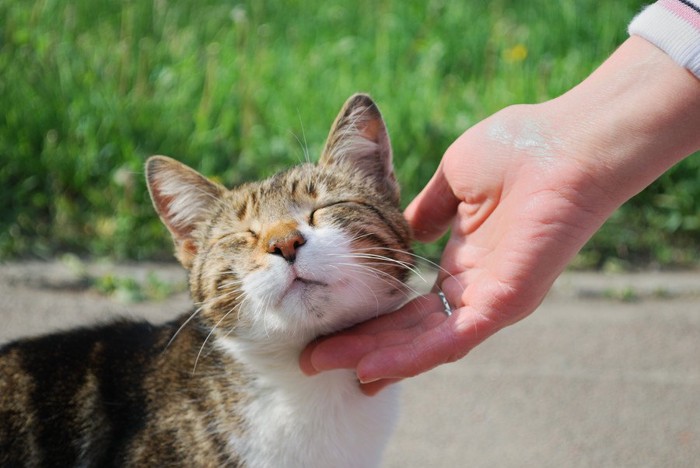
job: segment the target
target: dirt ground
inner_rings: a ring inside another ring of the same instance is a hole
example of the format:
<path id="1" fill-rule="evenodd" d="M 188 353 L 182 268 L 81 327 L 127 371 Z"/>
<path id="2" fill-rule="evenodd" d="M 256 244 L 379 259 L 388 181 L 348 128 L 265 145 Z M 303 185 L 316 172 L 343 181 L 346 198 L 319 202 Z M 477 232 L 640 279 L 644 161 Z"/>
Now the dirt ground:
<path id="1" fill-rule="evenodd" d="M 526 320 L 497 334 L 458 363 L 444 366 L 403 383 L 402 417 L 386 454 L 384 467 L 621 467 L 696 466 L 700 457 L 700 272 L 649 273 L 608 275 L 569 272 L 561 277 L 539 310 Z M 21 336 L 103 320 L 119 315 L 147 318 L 162 322 L 190 309 L 185 273 L 174 264 L 118 265 L 58 261 L 47 263 L 33 262 L 0 264 L 0 342 Z M 165 299 L 128 302 L 129 298 L 148 295 L 132 285 L 148 284 L 160 286 L 170 293 Z M 116 282 L 131 285 L 108 296 L 98 292 L 95 284 Z"/>

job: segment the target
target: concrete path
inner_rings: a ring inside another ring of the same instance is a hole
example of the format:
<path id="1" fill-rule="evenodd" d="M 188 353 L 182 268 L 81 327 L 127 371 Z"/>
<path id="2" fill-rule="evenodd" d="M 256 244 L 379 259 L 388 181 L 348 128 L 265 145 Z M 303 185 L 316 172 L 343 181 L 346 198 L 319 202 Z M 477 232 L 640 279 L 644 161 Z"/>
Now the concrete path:
<path id="1" fill-rule="evenodd" d="M 386 456 L 386 467 L 680 467 L 700 467 L 700 286 L 700 273 L 688 274 L 647 274 L 610 277 L 566 274 L 534 315 L 494 336 L 461 361 L 438 369 L 404 384 L 404 404 L 399 430 Z M 611 297 L 625 298 L 626 302 Z"/>
<path id="2" fill-rule="evenodd" d="M 461 361 L 403 383 L 403 407 L 399 426 L 386 454 L 384 467 L 700 467 L 700 272 L 631 274 L 611 276 L 587 273 L 568 273 L 562 276 L 540 309 L 528 319 L 497 334 Z M 0 265 L 0 340 L 125 314 L 164 320 L 190 308 L 186 293 L 177 293 L 164 301 L 125 304 L 86 288 L 85 276 L 98 277 L 110 274 L 142 280 L 150 270 L 162 281 L 182 287 L 185 275 L 173 265 L 112 266 L 95 264 L 86 266 L 88 271 L 57 262 Z"/>

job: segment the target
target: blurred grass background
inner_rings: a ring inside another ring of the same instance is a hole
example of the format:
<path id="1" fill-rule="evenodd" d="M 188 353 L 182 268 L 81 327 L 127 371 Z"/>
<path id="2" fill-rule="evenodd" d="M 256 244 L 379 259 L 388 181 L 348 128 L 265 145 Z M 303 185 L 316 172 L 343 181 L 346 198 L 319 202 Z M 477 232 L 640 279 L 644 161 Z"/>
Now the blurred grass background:
<path id="1" fill-rule="evenodd" d="M 143 162 L 150 154 L 168 154 L 229 185 L 265 176 L 303 160 L 306 145 L 314 158 L 341 103 L 355 91 L 369 91 L 383 110 L 391 134 L 405 203 L 429 180 L 445 148 L 469 126 L 507 105 L 542 101 L 561 94 L 589 74 L 626 36 L 626 25 L 645 2 L 585 0 L 573 2 L 521 1 L 313 1 L 135 0 L 112 1 L 0 0 L 0 217 L 0 258 L 51 257 L 62 252 L 119 259 L 171 259 L 171 241 L 151 208 L 143 178 Z M 700 157 L 685 160 L 615 214 L 578 257 L 577 266 L 685 265 L 697 261 L 700 241 Z M 438 257 L 440 246 L 421 246 L 421 254 Z"/>

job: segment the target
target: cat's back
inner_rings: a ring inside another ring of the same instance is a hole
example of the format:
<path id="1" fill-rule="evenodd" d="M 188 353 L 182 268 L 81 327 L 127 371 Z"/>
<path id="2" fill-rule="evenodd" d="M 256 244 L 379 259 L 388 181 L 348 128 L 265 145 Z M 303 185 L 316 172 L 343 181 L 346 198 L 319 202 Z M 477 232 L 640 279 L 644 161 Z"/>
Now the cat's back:
<path id="1" fill-rule="evenodd" d="M 154 466 L 160 464 L 172 466 L 239 466 L 229 447 L 230 434 L 240 430 L 236 411 L 241 399 L 239 389 L 240 379 L 234 379 L 237 365 L 214 353 L 195 365 L 204 337 L 197 327 L 188 327 L 176 333 L 188 317 L 184 316 L 173 322 L 158 326 L 145 322 L 121 322 L 15 341 L 0 348 L 0 466 Z"/>
<path id="2" fill-rule="evenodd" d="M 121 459 L 125 441 L 143 426 L 147 400 L 143 386 L 145 371 L 155 357 L 159 346 L 170 327 L 157 327 L 145 322 L 125 322 L 89 328 L 85 328 L 34 338 L 25 339 L 4 345 L 0 350 L 0 458 L 1 465 L 40 466 L 43 460 L 50 461 L 53 466 L 66 466 L 78 464 L 111 464 Z"/>

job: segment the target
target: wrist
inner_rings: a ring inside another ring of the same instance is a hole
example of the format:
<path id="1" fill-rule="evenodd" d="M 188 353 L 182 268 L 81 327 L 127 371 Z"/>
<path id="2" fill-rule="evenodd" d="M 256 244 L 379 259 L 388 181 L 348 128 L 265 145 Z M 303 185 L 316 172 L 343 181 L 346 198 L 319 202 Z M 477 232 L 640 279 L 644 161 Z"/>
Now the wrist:
<path id="1" fill-rule="evenodd" d="M 559 134 L 567 135 L 564 145 L 576 149 L 576 154 L 569 154 L 584 175 L 609 194 L 612 211 L 640 191 L 673 165 L 700 147 L 700 81 L 689 72 L 676 64 L 667 55 L 645 40 L 632 36 L 616 52 L 582 83 L 560 97 L 543 104 Z"/>

